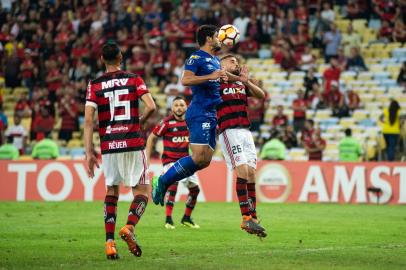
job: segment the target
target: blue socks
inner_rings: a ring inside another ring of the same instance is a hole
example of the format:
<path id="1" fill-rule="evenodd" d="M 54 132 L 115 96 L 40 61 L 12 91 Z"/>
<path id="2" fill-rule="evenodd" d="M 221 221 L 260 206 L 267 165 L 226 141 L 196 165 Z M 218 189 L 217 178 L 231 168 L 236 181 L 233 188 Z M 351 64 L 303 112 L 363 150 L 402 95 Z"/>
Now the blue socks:
<path id="1" fill-rule="evenodd" d="M 193 161 L 191 156 L 187 156 L 187 157 L 182 158 L 175 162 L 169 169 L 165 174 L 161 175 L 160 180 L 167 187 L 174 183 L 192 175 L 200 168 Z"/>

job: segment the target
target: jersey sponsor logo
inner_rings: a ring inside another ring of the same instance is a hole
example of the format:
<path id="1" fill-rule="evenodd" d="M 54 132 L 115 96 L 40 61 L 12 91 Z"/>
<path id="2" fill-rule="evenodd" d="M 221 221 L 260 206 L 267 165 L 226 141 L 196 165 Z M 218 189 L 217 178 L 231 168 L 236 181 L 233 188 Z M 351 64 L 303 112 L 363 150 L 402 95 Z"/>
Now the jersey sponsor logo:
<path id="1" fill-rule="evenodd" d="M 192 55 L 191 54 L 190 59 L 198 59 L 201 57 L 197 55 Z"/>
<path id="2" fill-rule="evenodd" d="M 142 91 L 146 91 L 147 90 L 147 86 L 144 84 L 140 84 L 142 85 L 138 86 L 138 90 Z"/>
<path id="3" fill-rule="evenodd" d="M 176 136 L 178 137 L 173 137 L 172 140 L 173 143 L 176 143 L 189 142 L 189 137 L 187 136 Z"/>
<path id="4" fill-rule="evenodd" d="M 194 60 L 192 59 L 188 59 L 186 62 L 187 65 L 193 65 L 194 64 Z"/>
<path id="5" fill-rule="evenodd" d="M 238 88 L 228 87 L 223 89 L 223 93 L 224 95 L 233 94 L 243 94 L 245 95 L 246 93 L 245 88 Z"/>
<path id="6" fill-rule="evenodd" d="M 204 122 L 206 123 L 202 123 L 202 128 L 203 130 L 210 129 L 211 125 L 210 126 L 210 122 Z"/>
<path id="7" fill-rule="evenodd" d="M 115 86 L 125 86 L 127 83 L 129 79 L 128 78 L 124 78 L 122 79 L 114 79 L 104 82 L 102 82 L 102 87 L 103 91 L 105 89 L 111 88 Z"/>
<path id="8" fill-rule="evenodd" d="M 167 122 L 170 124 L 176 124 L 178 122 L 174 120 Z"/>
<path id="9" fill-rule="evenodd" d="M 127 146 L 127 142 L 125 141 L 111 141 L 113 142 L 109 142 L 108 145 L 109 150 L 114 149 L 119 149 L 126 148 Z"/>
<path id="10" fill-rule="evenodd" d="M 106 130 L 106 134 L 111 134 L 113 132 L 128 131 L 128 127 L 124 126 L 120 126 L 112 128 L 111 128 L 110 124 L 109 126 L 107 126 Z"/>

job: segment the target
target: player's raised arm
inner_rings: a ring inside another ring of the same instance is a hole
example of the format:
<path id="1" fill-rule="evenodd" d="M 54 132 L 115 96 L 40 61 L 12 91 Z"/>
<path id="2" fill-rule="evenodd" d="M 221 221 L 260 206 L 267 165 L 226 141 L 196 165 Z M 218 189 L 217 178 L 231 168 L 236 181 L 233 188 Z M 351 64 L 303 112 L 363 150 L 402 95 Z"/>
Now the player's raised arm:
<path id="1" fill-rule="evenodd" d="M 224 79 L 228 76 L 226 76 L 226 72 L 223 70 L 216 70 L 212 73 L 207 75 L 198 76 L 193 73 L 193 72 L 189 70 L 185 70 L 182 76 L 182 77 L 181 81 L 184 86 L 188 86 L 197 85 L 203 83 L 207 81 L 220 79 Z"/>
<path id="2" fill-rule="evenodd" d="M 244 81 L 247 77 L 246 82 L 243 82 L 247 87 L 249 91 L 252 96 L 260 99 L 264 99 L 265 97 L 265 91 L 261 88 L 258 85 L 254 80 L 248 79 L 249 77 L 248 70 L 247 66 L 242 66 L 240 74 L 240 77 L 244 79 Z"/>

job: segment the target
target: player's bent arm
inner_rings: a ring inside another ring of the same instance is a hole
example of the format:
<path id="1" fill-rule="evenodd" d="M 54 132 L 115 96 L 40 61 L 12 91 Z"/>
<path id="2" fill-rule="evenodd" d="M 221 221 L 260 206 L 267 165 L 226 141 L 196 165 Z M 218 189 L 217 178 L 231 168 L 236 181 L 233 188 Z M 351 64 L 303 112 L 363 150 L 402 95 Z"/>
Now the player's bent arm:
<path id="1" fill-rule="evenodd" d="M 143 124 L 153 113 L 156 109 L 156 105 L 150 93 L 148 93 L 141 96 L 141 100 L 144 102 L 145 106 L 142 117 L 141 115 L 140 117 L 140 124 Z"/>
<path id="2" fill-rule="evenodd" d="M 155 133 L 151 133 L 148 138 L 147 140 L 146 147 L 146 156 L 148 167 L 150 163 L 150 159 L 152 152 L 153 148 L 158 138 L 159 137 L 154 134 Z"/>
<path id="3" fill-rule="evenodd" d="M 210 74 L 201 76 L 196 76 L 192 71 L 186 70 L 185 70 L 182 76 L 181 83 L 185 86 L 191 86 L 200 84 L 210 80 L 215 80 L 221 77 L 224 72 L 225 71 L 217 70 Z"/>
<path id="4" fill-rule="evenodd" d="M 87 105 L 86 107 L 85 105 L 85 110 L 84 129 L 84 143 L 86 154 L 87 155 L 89 156 L 93 154 L 94 150 L 93 145 L 93 120 L 95 112 L 95 108 L 92 106 Z"/>
<path id="5" fill-rule="evenodd" d="M 253 97 L 260 99 L 264 99 L 265 97 L 265 93 L 263 89 L 262 89 L 251 81 L 249 79 L 248 82 L 245 84 L 249 90 Z"/>

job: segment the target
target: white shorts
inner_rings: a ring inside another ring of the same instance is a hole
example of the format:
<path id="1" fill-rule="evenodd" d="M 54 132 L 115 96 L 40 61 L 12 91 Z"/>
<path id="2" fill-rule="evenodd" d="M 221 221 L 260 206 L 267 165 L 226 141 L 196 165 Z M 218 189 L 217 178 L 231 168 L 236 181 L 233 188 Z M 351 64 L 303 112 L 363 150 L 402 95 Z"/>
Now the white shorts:
<path id="1" fill-rule="evenodd" d="M 198 177 L 195 172 L 195 174 L 192 175 L 186 178 L 179 181 L 183 183 L 185 187 L 190 188 L 194 187 L 199 185 L 199 181 Z M 164 173 L 175 163 L 171 162 L 173 163 L 169 163 L 163 166 L 163 173 Z"/>
<path id="2" fill-rule="evenodd" d="M 228 168 L 233 169 L 241 165 L 246 164 L 252 168 L 256 169 L 257 159 L 257 155 L 254 141 L 251 132 L 247 129 L 228 129 L 219 134 L 219 140 L 224 157 Z"/>
<path id="3" fill-rule="evenodd" d="M 135 151 L 119 153 L 106 154 L 102 155 L 102 160 L 103 168 L 105 179 L 105 185 L 110 186 L 118 185 L 121 183 L 129 187 L 134 187 L 139 184 L 142 185 L 149 185 L 149 180 L 147 176 L 147 168 L 145 152 L 143 149 L 139 151 Z"/>

